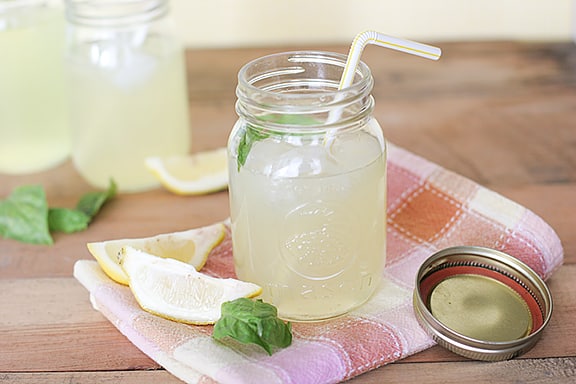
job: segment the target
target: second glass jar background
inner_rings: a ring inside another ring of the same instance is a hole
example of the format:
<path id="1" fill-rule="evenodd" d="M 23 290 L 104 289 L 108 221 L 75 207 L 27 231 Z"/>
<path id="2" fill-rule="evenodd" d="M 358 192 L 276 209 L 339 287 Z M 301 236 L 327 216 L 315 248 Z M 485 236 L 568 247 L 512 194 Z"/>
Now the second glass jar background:
<path id="1" fill-rule="evenodd" d="M 145 169 L 144 160 L 147 156 L 186 154 L 190 146 L 188 110 L 184 59 L 182 47 L 172 34 L 167 0 L 150 0 L 109 2 L 96 0 L 83 1 L 66 0 L 66 13 L 68 24 L 66 60 L 69 80 L 71 125 L 73 140 L 72 157 L 75 167 L 86 180 L 95 187 L 106 188 L 111 179 L 115 180 L 120 191 L 137 191 L 156 186 L 158 181 Z"/>

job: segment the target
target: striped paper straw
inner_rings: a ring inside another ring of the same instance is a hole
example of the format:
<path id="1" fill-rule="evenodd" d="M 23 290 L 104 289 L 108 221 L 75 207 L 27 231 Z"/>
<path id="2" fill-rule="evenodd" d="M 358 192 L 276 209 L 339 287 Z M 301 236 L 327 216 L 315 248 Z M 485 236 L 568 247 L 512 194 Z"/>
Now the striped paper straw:
<path id="1" fill-rule="evenodd" d="M 352 42 L 342 77 L 340 82 L 339 89 L 349 87 L 352 83 L 356 69 L 363 51 L 366 45 L 372 44 L 396 50 L 434 60 L 438 60 L 441 55 L 441 49 L 428 45 L 398 38 L 382 34 L 376 31 L 368 30 L 358 34 Z"/>

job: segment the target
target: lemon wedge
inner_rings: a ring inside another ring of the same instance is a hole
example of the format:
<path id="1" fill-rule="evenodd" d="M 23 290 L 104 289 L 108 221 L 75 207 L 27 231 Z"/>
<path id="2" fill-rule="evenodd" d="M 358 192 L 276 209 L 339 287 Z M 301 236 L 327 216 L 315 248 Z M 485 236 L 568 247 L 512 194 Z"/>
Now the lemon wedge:
<path id="1" fill-rule="evenodd" d="M 252 297 L 261 294 L 261 288 L 255 284 L 234 279 L 224 279 L 212 277 L 198 272 L 193 266 L 174 259 L 159 258 L 128 246 L 121 249 L 121 265 L 129 279 L 129 286 L 137 301 L 144 310 L 159 316 L 172 320 L 185 323 L 198 325 L 215 323 L 221 317 L 221 307 L 224 302 L 230 301 L 243 297 Z"/>
<path id="2" fill-rule="evenodd" d="M 104 272 L 113 280 L 124 285 L 128 285 L 128 278 L 120 265 L 119 253 L 123 247 L 128 246 L 144 251 L 158 257 L 176 259 L 182 262 L 189 264 L 197 270 L 201 269 L 205 263 L 211 250 L 221 242 L 225 235 L 225 226 L 221 223 L 185 231 L 162 234 L 144 238 L 121 239 L 87 243 L 87 248 L 97 261 Z"/>
<path id="3" fill-rule="evenodd" d="M 146 166 L 165 188 L 174 193 L 181 195 L 194 195 L 210 193 L 225 189 L 228 185 L 228 179 L 227 156 L 226 148 L 218 148 L 218 149 L 186 155 L 159 157 L 148 157 L 145 161 Z"/>

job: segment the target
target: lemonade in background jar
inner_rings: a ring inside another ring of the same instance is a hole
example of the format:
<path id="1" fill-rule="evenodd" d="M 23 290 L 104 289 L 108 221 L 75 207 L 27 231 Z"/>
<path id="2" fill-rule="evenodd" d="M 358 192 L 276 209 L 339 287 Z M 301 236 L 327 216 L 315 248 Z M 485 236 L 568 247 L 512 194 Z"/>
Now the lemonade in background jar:
<path id="1" fill-rule="evenodd" d="M 347 56 L 323 52 L 293 52 L 264 57 L 248 63 L 239 71 L 236 107 L 239 117 L 229 138 L 230 206 L 235 270 L 240 279 L 256 283 L 263 288 L 262 299 L 277 306 L 280 317 L 291 320 L 310 321 L 331 318 L 347 312 L 368 300 L 380 283 L 385 260 L 386 172 L 386 152 L 382 129 L 372 115 L 374 103 L 371 93 L 373 81 L 369 68 L 363 63 L 359 64 L 352 86 L 338 91 L 338 86 Z"/>
<path id="2" fill-rule="evenodd" d="M 172 34 L 168 11 L 168 0 L 66 0 L 66 12 L 68 23 L 67 65 L 69 78 L 70 92 L 71 125 L 73 134 L 72 158 L 76 169 L 93 186 L 105 188 L 111 179 L 115 180 L 120 191 L 133 192 L 148 189 L 158 185 L 158 181 L 145 167 L 145 158 L 149 156 L 178 155 L 188 153 L 190 146 L 190 138 L 184 53 L 182 47 Z"/>
<path id="3" fill-rule="evenodd" d="M 18 174 L 40 171 L 56 165 L 66 159 L 70 151 L 70 137 L 67 120 L 64 74 L 62 60 L 64 49 L 64 20 L 62 9 L 54 6 L 43 0 L 0 0 L 0 173 Z"/>

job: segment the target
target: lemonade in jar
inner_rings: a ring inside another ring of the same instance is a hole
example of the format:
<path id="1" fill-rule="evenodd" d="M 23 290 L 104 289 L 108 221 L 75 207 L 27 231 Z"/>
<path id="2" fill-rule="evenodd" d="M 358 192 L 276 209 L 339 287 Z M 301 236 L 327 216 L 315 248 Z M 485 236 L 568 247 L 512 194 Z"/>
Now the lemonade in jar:
<path id="1" fill-rule="evenodd" d="M 386 149 L 382 129 L 372 114 L 374 103 L 371 93 L 373 81 L 369 68 L 363 63 L 358 64 L 352 85 L 339 91 L 338 86 L 347 56 L 325 52 L 288 52 L 259 58 L 245 65 L 239 72 L 236 107 L 239 117 L 229 138 L 230 206 L 235 270 L 240 279 L 254 282 L 263 288 L 262 299 L 277 306 L 280 316 L 288 320 L 309 321 L 331 318 L 345 313 L 367 301 L 379 285 L 385 263 L 386 181 Z"/>
<path id="2" fill-rule="evenodd" d="M 66 0 L 66 13 L 68 22 L 67 65 L 70 94 L 70 119 L 73 134 L 72 159 L 77 170 L 91 185 L 105 189 L 113 178 L 122 192 L 133 192 L 148 189 L 159 185 L 158 180 L 145 168 L 145 159 L 150 156 L 185 155 L 190 149 L 190 137 L 185 66 L 183 47 L 173 34 L 169 16 L 169 0 L 102 1 L 94 0 Z"/>
<path id="3" fill-rule="evenodd" d="M 62 163 L 70 155 L 70 136 L 68 122 L 64 73 L 62 58 L 64 50 L 64 19 L 60 8 L 45 0 L 0 0 L 0 173 L 17 174 L 31 173 L 42 171 Z"/>

